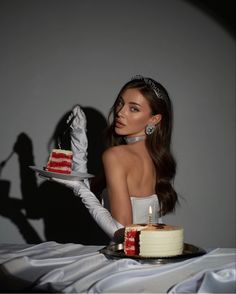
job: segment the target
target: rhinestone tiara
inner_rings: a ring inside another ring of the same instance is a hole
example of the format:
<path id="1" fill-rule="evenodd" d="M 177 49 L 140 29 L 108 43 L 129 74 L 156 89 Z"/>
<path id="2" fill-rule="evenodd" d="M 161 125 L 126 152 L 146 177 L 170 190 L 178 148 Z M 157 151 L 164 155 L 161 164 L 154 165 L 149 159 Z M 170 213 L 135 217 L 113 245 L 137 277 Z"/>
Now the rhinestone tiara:
<path id="1" fill-rule="evenodd" d="M 141 75 L 137 75 L 131 78 L 133 79 L 130 80 L 140 80 L 142 81 L 152 89 L 157 97 L 157 98 L 162 99 L 164 98 L 162 93 L 161 92 L 161 91 L 157 86 L 152 80 L 152 79 L 145 77 L 144 77 Z"/>

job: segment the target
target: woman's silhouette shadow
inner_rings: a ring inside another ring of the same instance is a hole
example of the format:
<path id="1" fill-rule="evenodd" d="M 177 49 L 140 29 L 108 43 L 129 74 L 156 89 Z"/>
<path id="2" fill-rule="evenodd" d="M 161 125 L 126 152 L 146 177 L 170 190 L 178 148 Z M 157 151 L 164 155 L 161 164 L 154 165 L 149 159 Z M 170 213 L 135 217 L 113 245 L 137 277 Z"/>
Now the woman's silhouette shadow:
<path id="1" fill-rule="evenodd" d="M 88 245 L 105 245 L 109 243 L 109 239 L 106 235 L 93 219 L 79 197 L 75 196 L 72 190 L 64 186 L 57 183 L 45 180 L 38 186 L 35 172 L 28 167 L 34 164 L 33 147 L 31 139 L 24 133 L 20 133 L 14 147 L 14 151 L 18 154 L 20 168 L 21 188 L 24 208 L 26 212 L 26 217 L 30 219 L 42 219 L 44 226 L 44 233 L 46 241 L 55 241 L 61 243 L 78 243 Z M 87 119 L 88 153 L 88 173 L 97 174 L 102 167 L 101 162 L 101 155 L 104 149 L 102 137 L 106 124 L 105 118 L 96 110 L 92 108 L 83 108 Z M 71 111 L 68 111 L 61 119 L 56 127 L 54 132 L 49 141 L 49 153 L 52 148 L 57 147 L 57 140 L 60 139 L 62 149 L 70 149 L 70 133 L 66 123 Z"/>

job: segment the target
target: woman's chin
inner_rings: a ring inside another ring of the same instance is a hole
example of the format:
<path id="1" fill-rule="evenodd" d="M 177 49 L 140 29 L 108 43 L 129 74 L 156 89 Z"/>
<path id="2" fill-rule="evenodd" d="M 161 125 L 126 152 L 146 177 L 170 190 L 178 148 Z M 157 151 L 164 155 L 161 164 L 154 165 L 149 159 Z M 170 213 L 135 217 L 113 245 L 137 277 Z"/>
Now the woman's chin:
<path id="1" fill-rule="evenodd" d="M 123 131 L 119 128 L 115 128 L 115 133 L 120 136 L 126 136 L 127 134 L 127 133 Z"/>

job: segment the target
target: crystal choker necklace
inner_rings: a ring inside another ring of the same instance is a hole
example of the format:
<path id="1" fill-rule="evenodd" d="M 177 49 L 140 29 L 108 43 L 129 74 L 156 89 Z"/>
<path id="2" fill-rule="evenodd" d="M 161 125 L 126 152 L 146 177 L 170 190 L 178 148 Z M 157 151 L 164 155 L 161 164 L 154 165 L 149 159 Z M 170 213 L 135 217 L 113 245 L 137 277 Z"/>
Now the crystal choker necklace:
<path id="1" fill-rule="evenodd" d="M 127 144 L 133 143 L 141 141 L 143 141 L 147 138 L 146 137 L 145 135 L 141 136 L 129 137 L 124 137 L 125 140 Z"/>

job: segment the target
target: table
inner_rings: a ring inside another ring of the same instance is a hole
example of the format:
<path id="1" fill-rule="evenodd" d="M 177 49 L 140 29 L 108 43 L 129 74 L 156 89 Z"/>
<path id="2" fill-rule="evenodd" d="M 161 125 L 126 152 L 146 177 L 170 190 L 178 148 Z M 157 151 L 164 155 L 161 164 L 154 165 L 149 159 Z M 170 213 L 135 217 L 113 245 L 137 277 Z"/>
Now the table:
<path id="1" fill-rule="evenodd" d="M 215 288 L 224 292 L 229 292 L 236 293 L 236 275 L 236 248 L 218 248 L 207 251 L 207 254 L 182 261 L 163 265 L 157 264 L 141 263 L 135 259 L 126 258 L 113 260 L 108 258 L 103 254 L 98 251 L 105 246 L 91 246 L 71 243 L 65 244 L 61 244 L 54 242 L 46 242 L 35 245 L 23 244 L 0 244 L 0 292 L 37 292 L 79 293 L 180 293 L 184 289 L 190 291 L 184 293 L 191 293 L 202 285 L 208 293 L 213 293 Z"/>

